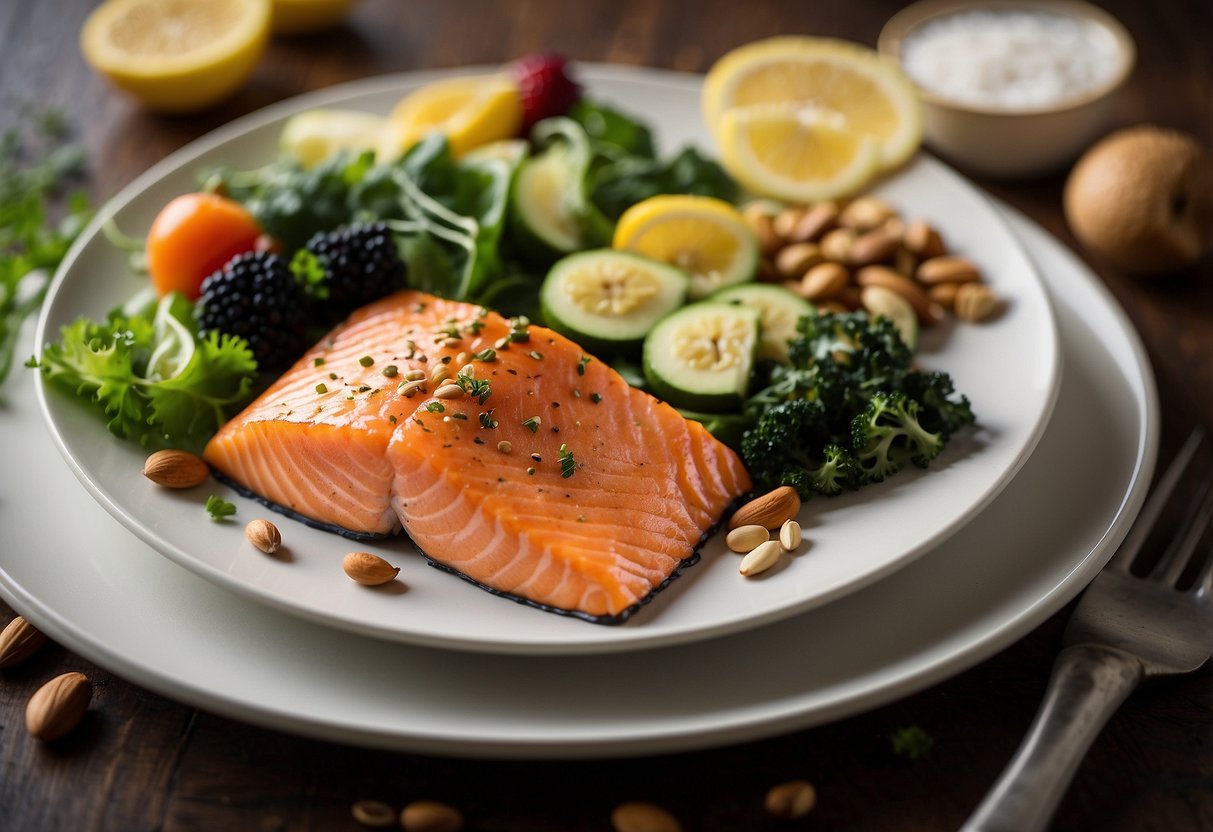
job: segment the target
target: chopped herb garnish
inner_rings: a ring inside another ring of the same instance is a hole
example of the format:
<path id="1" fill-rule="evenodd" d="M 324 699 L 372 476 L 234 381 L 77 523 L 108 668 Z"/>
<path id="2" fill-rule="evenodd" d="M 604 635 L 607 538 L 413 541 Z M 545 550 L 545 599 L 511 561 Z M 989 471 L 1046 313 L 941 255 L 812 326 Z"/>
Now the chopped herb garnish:
<path id="1" fill-rule="evenodd" d="M 494 429 L 498 427 L 498 421 L 493 418 L 494 409 L 489 409 L 491 410 L 479 413 L 479 419 L 481 427 L 487 429 Z"/>
<path id="2" fill-rule="evenodd" d="M 374 364 L 374 360 L 371 356 L 365 355 L 359 359 L 359 364 L 364 367 L 369 367 Z"/>
<path id="3" fill-rule="evenodd" d="M 451 414 L 451 418 L 458 420 L 467 420 L 467 415 L 461 412 L 455 412 Z"/>
<path id="4" fill-rule="evenodd" d="M 588 356 L 582 355 L 578 363 L 577 370 L 578 375 L 584 375 L 586 366 L 592 359 Z"/>
<path id="5" fill-rule="evenodd" d="M 358 388 L 357 392 L 361 393 L 362 392 L 366 392 L 372 389 L 371 388 L 371 387 L 367 385 L 363 385 Z"/>
<path id="6" fill-rule="evenodd" d="M 509 322 L 511 330 L 508 336 L 509 343 L 523 343 L 528 342 L 530 338 L 529 330 L 530 320 L 524 316 L 520 316 L 509 319 Z"/>
<path id="7" fill-rule="evenodd" d="M 474 360 L 484 362 L 493 362 L 496 358 L 496 350 L 492 348 L 487 348 L 475 353 L 470 357 Z"/>
<path id="8" fill-rule="evenodd" d="M 314 359 L 313 366 L 316 367 L 322 367 L 325 363 L 325 359 L 322 357 L 318 357 Z"/>
<path id="9" fill-rule="evenodd" d="M 562 478 L 569 478 L 574 474 L 576 464 L 572 453 L 568 448 L 567 444 L 562 443 L 559 449 L 559 456 Z"/>
<path id="10" fill-rule="evenodd" d="M 328 392 L 328 387 L 324 383 L 320 383 L 316 385 L 315 389 L 318 394 L 324 394 Z"/>
<path id="11" fill-rule="evenodd" d="M 543 354 L 537 351 L 532 350 L 532 351 L 528 353 L 531 358 L 535 360 L 543 360 Z"/>
<path id="12" fill-rule="evenodd" d="M 392 378 L 398 375 L 398 367 L 395 365 L 387 365 L 382 371 L 382 373 L 385 377 Z"/>
<path id="13" fill-rule="evenodd" d="M 472 336 L 478 335 L 485 325 L 483 319 L 477 318 L 468 324 L 465 328 L 469 334 L 474 335 Z"/>
<path id="14" fill-rule="evenodd" d="M 338 376 L 335 372 L 331 372 L 329 375 L 330 380 L 334 380 L 335 382 L 338 378 Z"/>
<path id="15" fill-rule="evenodd" d="M 541 424 L 541 418 L 538 416 L 533 416 L 520 423 L 534 434 L 538 429 Z"/>
<path id="16" fill-rule="evenodd" d="M 528 467 L 525 472 L 529 475 L 533 475 L 536 473 L 536 469 L 533 467 Z"/>
<path id="17" fill-rule="evenodd" d="M 602 401 L 602 396 L 596 392 L 590 395 L 590 399 L 592 403 L 597 404 Z"/>
<path id="18" fill-rule="evenodd" d="M 434 401 L 425 405 L 426 410 L 431 413 L 439 413 L 445 411 L 445 406 L 440 402 Z"/>
<path id="19" fill-rule="evenodd" d="M 393 414 L 389 414 L 388 418 L 390 423 L 392 424 L 396 424 L 397 422 L 397 417 Z"/>
<path id="20" fill-rule="evenodd" d="M 235 505 L 215 495 L 209 495 L 205 507 L 206 510 L 213 520 L 220 520 L 237 513 L 237 509 Z"/>
<path id="21" fill-rule="evenodd" d="M 469 396 L 477 399 L 478 403 L 482 404 L 491 396 L 491 383 L 486 379 L 477 379 L 461 372 L 456 376 L 455 383 Z"/>

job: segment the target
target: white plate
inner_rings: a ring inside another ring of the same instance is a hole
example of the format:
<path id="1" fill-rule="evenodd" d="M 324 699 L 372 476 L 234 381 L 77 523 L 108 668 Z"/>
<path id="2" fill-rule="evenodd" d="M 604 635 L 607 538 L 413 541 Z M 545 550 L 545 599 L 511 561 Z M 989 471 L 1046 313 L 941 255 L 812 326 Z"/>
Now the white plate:
<path id="1" fill-rule="evenodd" d="M 215 484 L 182 494 L 152 487 L 140 474 L 145 451 L 109 436 L 99 418 L 62 390 L 46 391 L 42 398 L 55 438 L 73 469 L 103 506 L 136 534 L 172 560 L 224 586 L 285 610 L 361 633 L 434 646 L 516 653 L 589 653 L 668 645 L 755 626 L 835 599 L 899 568 L 959 528 L 1004 488 L 1036 444 L 1054 403 L 1060 369 L 1054 323 L 1044 290 L 1023 250 L 987 201 L 948 168 L 925 156 L 878 188 L 910 218 L 925 217 L 943 230 L 952 249 L 981 263 L 992 286 L 1009 304 L 997 321 L 981 326 L 947 326 L 923 333 L 922 364 L 947 370 L 974 405 L 982 429 L 963 433 L 927 471 L 909 470 L 880 484 L 834 500 L 810 500 L 800 518 L 811 542 L 807 553 L 757 580 L 742 580 L 719 535 L 704 548 L 704 558 L 623 627 L 601 627 L 510 603 L 427 566 L 405 539 L 373 547 L 402 568 L 400 578 L 408 592 L 372 592 L 349 582 L 338 567 L 349 542 L 286 520 L 280 524 L 292 555 L 290 560 L 265 558 L 242 539 L 242 522 L 212 523 L 201 508 L 208 494 L 219 493 L 238 504 L 241 522 L 266 514 L 265 509 Z M 292 112 L 330 104 L 384 112 L 409 88 L 436 76 L 416 74 L 357 83 L 293 100 L 232 124 L 165 160 L 118 196 L 112 205 L 121 229 L 138 234 L 170 197 L 195 188 L 199 169 L 222 162 L 248 167 L 271 161 L 282 122 Z M 62 325 L 82 315 L 98 317 L 142 286 L 94 225 L 73 251 L 53 288 L 38 331 L 40 340 L 51 340 Z M 585 72 L 590 90 L 655 123 L 667 148 L 705 139 L 698 114 L 699 78 L 660 72 L 599 67 Z"/>
<path id="2" fill-rule="evenodd" d="M 1050 278 L 1068 373 L 1053 417 L 1036 453 L 998 499 L 956 535 L 901 571 L 829 605 L 749 633 L 631 654 L 582 657 L 510 657 L 445 651 L 364 638 L 278 612 L 182 570 L 133 537 L 95 504 L 59 461 L 33 401 L 30 374 L 10 380 L 0 418 L 0 456 L 7 464 L 0 486 L 0 595 L 52 638 L 130 681 L 190 705 L 260 725 L 340 742 L 458 756 L 588 757 L 682 750 L 773 735 L 866 710 L 961 671 L 1021 637 L 1072 599 L 1105 563 L 1137 514 L 1153 469 L 1157 443 L 1157 398 L 1143 349 L 1106 289 L 1060 245 L 1036 228 L 1017 222 Z"/>

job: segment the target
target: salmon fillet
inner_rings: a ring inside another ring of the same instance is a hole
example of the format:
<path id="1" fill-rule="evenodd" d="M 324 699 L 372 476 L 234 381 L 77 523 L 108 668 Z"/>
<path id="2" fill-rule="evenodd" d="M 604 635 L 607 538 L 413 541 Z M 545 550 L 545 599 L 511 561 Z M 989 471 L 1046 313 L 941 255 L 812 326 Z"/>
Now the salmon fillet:
<path id="1" fill-rule="evenodd" d="M 737 456 L 700 426 L 651 396 L 628 385 L 620 375 L 564 337 L 542 327 L 517 324 L 474 306 L 405 290 L 361 309 L 324 339 L 211 440 L 203 455 L 218 471 L 258 495 L 304 517 L 360 534 L 390 534 L 402 527 L 429 559 L 487 588 L 547 608 L 599 620 L 621 620 L 668 581 L 751 482 Z M 438 366 L 463 383 L 458 396 L 438 398 L 431 375 Z M 428 380 L 422 391 L 401 390 L 411 372 Z"/>

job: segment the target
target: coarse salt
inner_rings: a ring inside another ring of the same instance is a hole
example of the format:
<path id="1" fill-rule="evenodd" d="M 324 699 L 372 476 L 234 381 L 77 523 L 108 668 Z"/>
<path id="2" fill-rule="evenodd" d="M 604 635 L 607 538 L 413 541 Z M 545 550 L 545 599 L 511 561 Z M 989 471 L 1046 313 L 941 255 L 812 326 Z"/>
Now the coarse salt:
<path id="1" fill-rule="evenodd" d="M 1112 80 L 1124 60 L 1112 35 L 1104 27 L 1049 12 L 1010 11 L 973 11 L 953 14 L 925 24 L 907 37 L 902 46 L 902 63 L 908 75 L 926 91 L 957 102 L 998 109 L 1015 110 L 1045 109 L 1082 96 L 1085 92 Z"/>

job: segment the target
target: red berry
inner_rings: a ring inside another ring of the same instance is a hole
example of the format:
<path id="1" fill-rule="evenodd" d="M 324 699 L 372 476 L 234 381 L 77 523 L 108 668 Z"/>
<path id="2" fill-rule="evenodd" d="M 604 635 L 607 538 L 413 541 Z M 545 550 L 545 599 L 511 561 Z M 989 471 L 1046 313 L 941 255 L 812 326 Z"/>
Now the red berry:
<path id="1" fill-rule="evenodd" d="M 512 67 L 514 77 L 520 91 L 523 113 L 522 132 L 525 136 L 536 122 L 549 117 L 564 115 L 581 98 L 581 88 L 569 75 L 569 65 L 567 59 L 559 53 L 548 52 L 531 54 L 515 62 Z"/>

